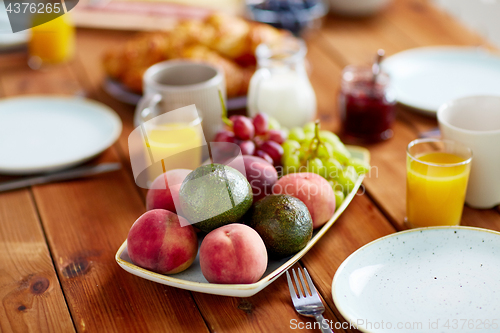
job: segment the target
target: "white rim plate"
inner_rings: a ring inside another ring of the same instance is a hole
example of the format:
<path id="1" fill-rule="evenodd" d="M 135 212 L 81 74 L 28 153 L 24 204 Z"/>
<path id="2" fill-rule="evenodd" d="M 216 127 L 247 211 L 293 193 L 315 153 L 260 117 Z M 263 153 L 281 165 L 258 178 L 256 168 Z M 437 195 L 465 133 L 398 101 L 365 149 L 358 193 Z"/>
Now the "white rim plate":
<path id="1" fill-rule="evenodd" d="M 139 277 L 163 284 L 183 289 L 199 292 L 220 295 L 238 297 L 249 297 L 257 293 L 269 285 L 307 253 L 335 222 L 353 199 L 357 192 L 365 176 L 360 176 L 357 181 L 353 189 L 329 221 L 322 227 L 314 232 L 312 238 L 303 250 L 297 253 L 293 256 L 279 260 L 269 260 L 267 269 L 263 276 L 258 282 L 250 284 L 216 284 L 210 283 L 204 278 L 199 265 L 199 257 L 197 256 L 194 262 L 186 271 L 172 275 L 164 275 L 153 272 L 137 266 L 133 264 L 128 255 L 127 248 L 127 240 L 122 244 L 115 255 L 115 259 L 120 266 L 126 271 Z M 368 163 L 370 158 L 369 151 L 363 148 L 354 146 L 346 146 L 353 156 L 360 158 Z"/>
<path id="2" fill-rule="evenodd" d="M 500 58 L 484 49 L 469 47 L 426 47 L 407 50 L 387 58 L 382 64 L 382 68 L 389 74 L 399 102 L 416 110 L 426 115 L 435 116 L 438 109 L 442 104 L 461 97 L 476 95 L 500 95 Z"/>
<path id="3" fill-rule="evenodd" d="M 362 247 L 348 257 L 337 270 L 332 283 L 332 294 L 334 302 L 344 319 L 356 326 L 360 331 L 372 333 L 393 332 L 451 332 L 456 333 L 485 332 L 498 332 L 500 328 L 500 321 L 498 317 L 500 303 L 500 233 L 485 229 L 457 226 L 459 227 L 435 227 L 409 230 L 392 234 L 378 239 Z M 496 319 L 496 329 L 491 324 Z"/>
<path id="4" fill-rule="evenodd" d="M 82 98 L 67 97 L 23 96 L 14 98 L 0 99 L 0 157 L 0 173 L 7 174 L 30 174 L 54 171 L 79 164 L 94 157 L 112 145 L 120 135 L 122 127 L 121 120 L 113 110 L 103 104 Z"/>

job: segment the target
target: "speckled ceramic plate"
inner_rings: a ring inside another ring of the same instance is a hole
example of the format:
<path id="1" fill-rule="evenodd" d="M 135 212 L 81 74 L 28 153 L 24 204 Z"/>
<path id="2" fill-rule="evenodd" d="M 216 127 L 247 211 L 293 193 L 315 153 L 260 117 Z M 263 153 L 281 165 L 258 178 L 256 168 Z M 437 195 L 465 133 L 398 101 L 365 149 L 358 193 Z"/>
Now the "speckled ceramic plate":
<path id="1" fill-rule="evenodd" d="M 407 50 L 388 57 L 382 64 L 383 69 L 389 74 L 399 102 L 423 114 L 435 117 L 437 111 L 442 104 L 461 97 L 476 95 L 500 95 L 500 57 L 481 48 L 473 47 L 445 46 L 424 47 Z"/>
<path id="2" fill-rule="evenodd" d="M 375 240 L 356 251 L 344 261 L 337 271 L 333 280 L 332 289 L 334 303 L 346 321 L 353 323 L 360 331 L 373 333 L 390 332 L 454 332 L 500 332 L 500 233 L 490 230 L 467 227 L 433 227 L 400 232 Z"/>
<path id="3" fill-rule="evenodd" d="M 360 176 L 357 181 L 353 189 L 332 217 L 324 226 L 319 229 L 314 231 L 313 236 L 305 248 L 293 256 L 279 260 L 269 260 L 267 269 L 262 278 L 258 281 L 252 284 L 213 284 L 208 282 L 203 275 L 199 263 L 199 256 L 197 256 L 193 264 L 186 270 L 180 273 L 172 275 L 163 275 L 144 269 L 133 264 L 128 254 L 126 240 L 121 246 L 117 252 L 115 258 L 118 264 L 125 270 L 130 273 L 149 280 L 159 283 L 183 289 L 212 294 L 240 297 L 248 297 L 253 295 L 265 288 L 274 281 L 290 267 L 294 265 L 298 260 L 304 256 L 335 222 L 347 207 L 356 194 L 365 176 Z M 346 146 L 353 156 L 362 159 L 368 163 L 370 158 L 369 151 L 363 148 L 354 146 Z"/>

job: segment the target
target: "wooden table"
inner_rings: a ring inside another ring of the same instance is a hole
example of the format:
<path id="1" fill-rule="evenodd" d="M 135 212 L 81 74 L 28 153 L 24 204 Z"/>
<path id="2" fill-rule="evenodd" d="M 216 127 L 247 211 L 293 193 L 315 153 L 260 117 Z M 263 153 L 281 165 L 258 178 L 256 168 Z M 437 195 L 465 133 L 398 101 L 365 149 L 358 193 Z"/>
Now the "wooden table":
<path id="1" fill-rule="evenodd" d="M 122 135 L 116 144 L 99 157 L 98 161 L 120 161 L 125 167 L 120 171 L 89 178 L 44 185 L 0 194 L 0 332 L 44 331 L 49 332 L 258 332 L 279 332 L 291 330 L 291 322 L 302 325 L 312 322 L 307 318 L 299 316 L 292 306 L 286 280 L 283 276 L 263 291 L 250 298 L 224 297 L 185 291 L 147 281 L 125 272 L 115 263 L 114 255 L 135 219 L 145 211 L 144 192 L 134 184 L 128 156 L 127 138 L 132 128 L 133 107 L 117 102 L 101 89 L 104 74 L 99 62 L 104 49 L 120 44 L 133 33 L 79 29 L 77 41 L 77 58 L 69 64 L 37 72 L 27 69 L 25 54 L 0 54 L 0 96 L 5 97 L 28 94 L 83 95 L 109 105 L 121 116 L 124 126 Z M 378 48 L 384 48 L 389 55 L 406 49 L 429 45 L 451 44 L 458 45 L 481 45 L 484 41 L 423 0 L 398 0 L 382 14 L 374 18 L 353 20 L 329 17 L 322 29 L 308 40 L 308 58 L 312 68 L 311 80 L 318 98 L 319 114 L 323 128 L 339 131 L 339 123 L 336 96 L 340 79 L 340 71 L 346 64 L 370 62 Z M 402 222 L 405 214 L 405 146 L 423 131 L 436 127 L 436 120 L 418 115 L 399 107 L 394 138 L 386 142 L 368 146 L 378 173 L 365 180 L 366 193 L 356 197 L 341 217 L 322 239 L 299 263 L 307 267 L 327 306 L 325 317 L 334 322 L 343 321 L 332 301 L 331 284 L 334 273 L 343 260 L 361 246 L 379 237 L 404 229 Z M 465 207 L 462 224 L 500 230 L 499 209 L 477 210 Z M 334 332 L 354 332 L 350 329 L 339 329 Z"/>

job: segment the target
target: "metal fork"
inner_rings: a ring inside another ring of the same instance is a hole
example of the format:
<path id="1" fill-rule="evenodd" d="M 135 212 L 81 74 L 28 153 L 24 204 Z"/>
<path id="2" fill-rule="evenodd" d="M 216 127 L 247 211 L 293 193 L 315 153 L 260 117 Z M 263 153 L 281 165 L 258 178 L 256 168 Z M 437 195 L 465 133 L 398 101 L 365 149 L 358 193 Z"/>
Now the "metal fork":
<path id="1" fill-rule="evenodd" d="M 325 310 L 324 305 L 305 267 L 302 272 L 299 266 L 296 273 L 292 268 L 292 272 L 295 282 L 297 293 L 295 291 L 293 282 L 288 271 L 286 273 L 291 297 L 295 308 L 298 313 L 304 316 L 314 317 L 319 324 L 322 333 L 333 333 L 328 322 L 324 318 L 322 314 Z M 308 285 L 311 292 L 309 294 L 307 287 Z M 307 281 L 307 284 L 304 280 L 304 274 Z M 297 273 L 299 275 L 300 281 L 297 277 Z"/>

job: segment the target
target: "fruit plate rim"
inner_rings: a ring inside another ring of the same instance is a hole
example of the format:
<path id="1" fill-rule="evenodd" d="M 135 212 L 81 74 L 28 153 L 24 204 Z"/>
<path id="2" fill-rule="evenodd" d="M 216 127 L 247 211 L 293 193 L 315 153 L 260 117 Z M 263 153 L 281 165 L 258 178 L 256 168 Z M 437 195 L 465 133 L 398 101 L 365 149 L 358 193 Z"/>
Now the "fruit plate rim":
<path id="1" fill-rule="evenodd" d="M 355 184 L 353 189 L 345 199 L 341 206 L 336 210 L 334 214 L 313 236 L 306 246 L 300 251 L 288 259 L 280 266 L 254 283 L 250 284 L 220 284 L 197 282 L 176 278 L 175 275 L 165 275 L 153 272 L 135 265 L 131 262 L 123 258 L 124 253 L 128 258 L 127 245 L 127 239 L 123 242 L 115 255 L 115 259 L 119 266 L 126 271 L 132 274 L 151 281 L 170 286 L 192 291 L 217 295 L 239 297 L 249 297 L 254 295 L 262 290 L 273 282 L 298 261 L 313 247 L 336 221 L 341 215 L 350 203 L 358 191 L 364 179 L 365 175 L 360 175 Z M 362 156 L 364 161 L 369 162 L 370 158 L 370 152 L 364 147 L 346 145 L 346 148 L 352 153 L 356 153 Z"/>

